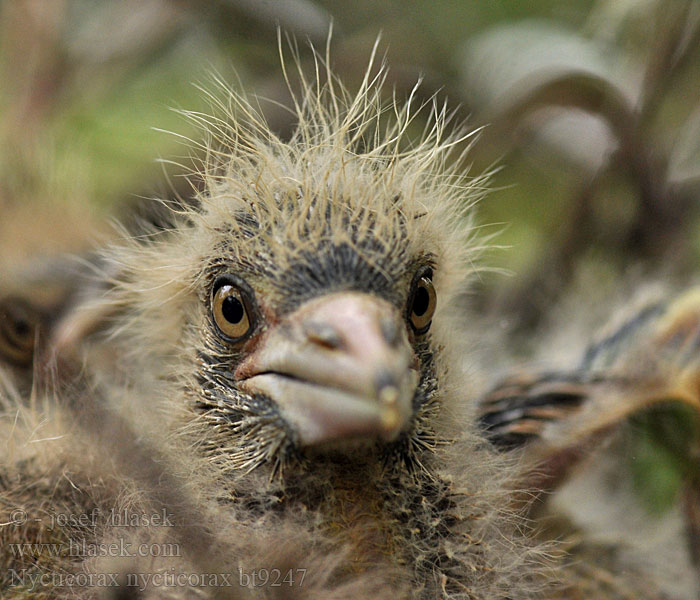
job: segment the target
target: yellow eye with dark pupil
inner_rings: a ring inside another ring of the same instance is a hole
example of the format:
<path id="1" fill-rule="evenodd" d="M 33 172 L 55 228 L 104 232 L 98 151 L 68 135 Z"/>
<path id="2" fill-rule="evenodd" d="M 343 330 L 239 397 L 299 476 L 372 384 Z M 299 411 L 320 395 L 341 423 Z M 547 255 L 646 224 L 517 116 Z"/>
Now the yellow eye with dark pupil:
<path id="1" fill-rule="evenodd" d="M 413 314 L 418 317 L 422 317 L 428 311 L 430 300 L 430 296 L 427 290 L 423 287 L 419 287 L 416 291 L 413 306 Z"/>
<path id="2" fill-rule="evenodd" d="M 410 310 L 410 318 L 411 324 L 416 332 L 420 334 L 425 333 L 429 329 L 436 306 L 436 293 L 432 281 L 426 276 L 420 278 L 416 284 L 411 301 Z"/>
<path id="3" fill-rule="evenodd" d="M 222 302 L 222 313 L 225 319 L 231 324 L 239 324 L 245 316 L 245 310 L 241 301 L 237 298 L 233 296 L 227 296 Z"/>
<path id="4" fill-rule="evenodd" d="M 246 304 L 239 289 L 232 285 L 226 284 L 221 286 L 215 291 L 212 302 L 212 309 L 215 322 L 220 331 L 227 337 L 236 340 L 245 336 L 251 330 L 251 323 Z"/>

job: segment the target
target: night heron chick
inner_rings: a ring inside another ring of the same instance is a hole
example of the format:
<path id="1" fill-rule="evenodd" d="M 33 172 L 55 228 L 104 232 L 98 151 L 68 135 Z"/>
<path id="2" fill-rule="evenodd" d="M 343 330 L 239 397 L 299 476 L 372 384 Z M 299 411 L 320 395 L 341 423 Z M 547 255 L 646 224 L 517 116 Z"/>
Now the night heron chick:
<path id="1" fill-rule="evenodd" d="M 194 199 L 172 209 L 152 231 L 126 237 L 100 254 L 101 279 L 80 292 L 80 305 L 48 324 L 49 351 L 55 353 L 56 367 L 37 369 L 56 385 L 42 404 L 39 385 L 25 401 L 0 390 L 2 439 L 8 439 L 0 467 L 0 528 L 3 595 L 96 598 L 108 588 L 124 597 L 243 597 L 480 599 L 668 597 L 635 570 L 612 574 L 603 553 L 582 556 L 574 565 L 530 533 L 518 510 L 524 484 L 534 496 L 548 481 L 527 479 L 535 462 L 497 452 L 498 445 L 548 450 L 552 435 L 569 431 L 563 449 L 612 422 L 624 408 L 585 421 L 595 390 L 611 390 L 623 383 L 609 364 L 601 372 L 590 365 L 614 351 L 631 327 L 590 349 L 585 369 L 507 381 L 477 404 L 466 364 L 473 344 L 461 301 L 480 246 L 473 234 L 471 211 L 483 185 L 462 175 L 460 157 L 471 135 L 451 130 L 446 109 L 434 105 L 421 138 L 411 143 L 408 133 L 417 121 L 412 102 L 385 105 L 380 97 L 385 71 L 370 66 L 357 94 L 350 94 L 323 66 L 321 59 L 313 83 L 303 79 L 293 108 L 298 123 L 289 141 L 277 137 L 249 101 L 228 91 L 217 116 L 185 113 L 205 129 Z M 4 311 L 5 356 L 25 367 L 32 345 L 19 316 L 32 311 L 19 300 Z M 679 339 L 670 320 L 660 343 L 696 349 L 696 333 Z M 291 585 L 274 587 L 269 575 L 275 568 L 282 576 L 293 570 Z M 262 590 L 249 585 L 264 570 L 268 575 Z"/>
<path id="2" fill-rule="evenodd" d="M 58 355 L 77 357 L 92 401 L 113 408 L 139 432 L 130 442 L 135 446 L 154 432 L 166 432 L 166 455 L 199 484 L 196 493 L 203 505 L 218 507 L 210 528 L 239 526 L 229 539 L 251 539 L 250 546 L 228 554 L 227 569 L 256 568 L 255 541 L 285 531 L 308 546 L 308 574 L 323 570 L 312 556 L 336 557 L 337 564 L 323 589 L 310 587 L 299 592 L 329 599 L 359 580 L 373 597 L 526 598 L 543 589 L 542 562 L 510 508 L 509 464 L 477 433 L 468 378 L 462 368 L 468 336 L 460 330 L 463 317 L 458 302 L 479 250 L 472 232 L 470 210 L 481 192 L 481 182 L 463 177 L 459 158 L 471 134 L 450 133 L 448 112 L 435 105 L 421 139 L 409 144 L 408 132 L 417 117 L 412 103 L 384 105 L 380 95 L 385 70 L 370 67 L 357 94 L 349 94 L 330 72 L 324 85 L 301 80 L 302 91 L 294 103 L 298 125 L 288 142 L 276 137 L 248 101 L 234 94 L 218 106 L 226 113 L 218 118 L 187 113 L 206 129 L 198 197 L 173 212 L 171 226 L 116 244 L 104 254 L 107 288 L 61 322 L 52 334 Z M 110 540 L 119 533 L 103 525 L 70 534 Z M 109 493 L 86 490 L 92 502 L 106 510 Z M 44 478 L 58 477 L 56 488 L 71 491 L 56 465 Z M 76 488 L 93 485 L 95 476 L 68 478 Z M 83 341 L 102 314 L 107 325 Z M 12 465 L 5 468 L 21 479 L 22 468 Z M 55 436 L 39 445 L 67 443 Z"/>

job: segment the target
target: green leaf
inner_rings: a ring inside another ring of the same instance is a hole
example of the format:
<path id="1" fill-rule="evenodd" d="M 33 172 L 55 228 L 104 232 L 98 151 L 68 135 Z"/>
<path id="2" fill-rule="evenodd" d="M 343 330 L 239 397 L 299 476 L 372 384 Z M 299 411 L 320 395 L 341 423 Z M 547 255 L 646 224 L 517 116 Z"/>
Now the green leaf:
<path id="1" fill-rule="evenodd" d="M 697 414 L 691 407 L 675 402 L 670 402 L 644 412 L 632 419 L 633 433 L 630 456 L 630 467 L 635 487 L 643 504 L 654 514 L 664 513 L 674 505 L 683 484 L 689 477 L 697 476 L 697 465 L 695 453 L 700 437 Z"/>

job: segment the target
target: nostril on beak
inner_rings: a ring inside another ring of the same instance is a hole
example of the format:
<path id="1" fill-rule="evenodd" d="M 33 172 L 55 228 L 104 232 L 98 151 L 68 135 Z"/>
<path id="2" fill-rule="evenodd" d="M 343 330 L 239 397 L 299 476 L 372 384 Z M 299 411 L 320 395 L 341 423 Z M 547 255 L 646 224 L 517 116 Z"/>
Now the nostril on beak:
<path id="1" fill-rule="evenodd" d="M 304 324 L 303 329 L 308 341 L 331 350 L 340 348 L 342 344 L 342 340 L 340 335 L 332 325 L 326 323 L 315 321 L 311 321 Z"/>
<path id="2" fill-rule="evenodd" d="M 393 347 L 398 343 L 399 339 L 399 330 L 397 324 L 395 320 L 389 317 L 383 317 L 380 322 L 380 326 L 382 334 L 385 340 L 389 345 Z"/>

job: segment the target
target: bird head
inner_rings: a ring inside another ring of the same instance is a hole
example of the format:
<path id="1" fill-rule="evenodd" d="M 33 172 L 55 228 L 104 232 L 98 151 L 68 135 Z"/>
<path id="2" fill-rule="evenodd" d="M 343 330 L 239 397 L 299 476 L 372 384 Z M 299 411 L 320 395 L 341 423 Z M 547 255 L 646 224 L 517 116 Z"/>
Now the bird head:
<path id="1" fill-rule="evenodd" d="M 444 108 L 432 107 L 423 137 L 411 147 L 405 134 L 416 117 L 411 102 L 393 108 L 389 125 L 380 99 L 383 70 L 372 78 L 370 69 L 357 95 L 351 95 L 330 75 L 326 87 L 308 84 L 296 103 L 297 129 L 289 140 L 278 139 L 246 100 L 232 95 L 233 115 L 227 119 L 187 115 L 204 123 L 209 138 L 203 145 L 207 157 L 197 173 L 204 180 L 196 202 L 186 208 L 171 232 L 131 246 L 131 255 L 122 249 L 115 260 L 132 272 L 121 275 L 116 294 L 130 295 L 125 304 L 132 308 L 131 330 L 143 339 L 134 346 L 168 348 L 178 359 L 171 371 L 206 430 L 204 447 L 232 469 L 251 470 L 266 462 L 279 465 L 291 454 L 349 448 L 401 448 L 405 455 L 434 443 L 432 420 L 439 404 L 438 381 L 445 364 L 436 359 L 444 342 L 434 331 L 470 264 L 469 213 L 478 185 L 459 176 L 446 157 L 469 136 L 447 133 L 449 118 Z"/>
<path id="2" fill-rule="evenodd" d="M 376 188 L 362 171 L 370 165 L 345 165 L 344 184 L 330 183 L 326 172 L 321 181 L 303 181 L 301 173 L 274 182 L 247 207 L 209 196 L 213 228 L 220 230 L 201 278 L 198 361 L 196 406 L 228 436 L 237 431 L 242 437 L 234 452 L 246 461 L 290 448 L 335 447 L 367 441 L 394 442 L 409 431 L 420 408 L 430 403 L 435 377 L 429 331 L 437 306 L 435 253 L 428 247 L 410 242 L 418 225 L 409 222 L 426 216 L 404 208 L 401 189 L 387 197 L 371 197 L 368 192 Z M 227 227 L 221 227 L 222 214 L 226 215 Z"/>

